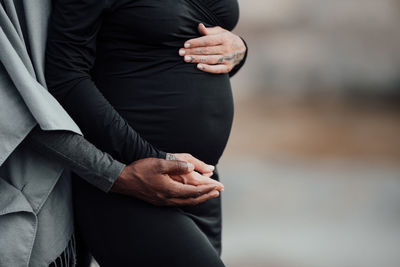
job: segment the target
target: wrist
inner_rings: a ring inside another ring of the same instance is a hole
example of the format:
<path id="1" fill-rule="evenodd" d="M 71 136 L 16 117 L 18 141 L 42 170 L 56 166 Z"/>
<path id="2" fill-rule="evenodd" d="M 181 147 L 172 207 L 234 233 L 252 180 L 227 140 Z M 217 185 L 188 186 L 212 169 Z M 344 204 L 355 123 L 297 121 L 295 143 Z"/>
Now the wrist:
<path id="1" fill-rule="evenodd" d="M 110 192 L 118 193 L 122 193 L 124 188 L 126 188 L 127 181 L 131 179 L 132 179 L 133 176 L 129 166 L 125 166 L 122 170 L 118 177 L 116 179 L 110 190 Z"/>

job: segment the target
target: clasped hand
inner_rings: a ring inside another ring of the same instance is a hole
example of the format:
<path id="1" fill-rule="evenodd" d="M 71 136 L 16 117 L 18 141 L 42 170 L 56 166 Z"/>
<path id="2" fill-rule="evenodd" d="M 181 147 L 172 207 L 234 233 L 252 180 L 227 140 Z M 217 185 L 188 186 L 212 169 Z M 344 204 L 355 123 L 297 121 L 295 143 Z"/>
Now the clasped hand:
<path id="1" fill-rule="evenodd" d="M 132 196 L 158 206 L 175 206 L 196 205 L 212 198 L 218 197 L 220 192 L 224 189 L 223 185 L 217 181 L 210 178 L 214 169 L 213 166 L 208 165 L 188 154 L 168 154 L 167 159 L 148 158 L 136 161 L 125 167 L 111 189 L 111 192 Z"/>

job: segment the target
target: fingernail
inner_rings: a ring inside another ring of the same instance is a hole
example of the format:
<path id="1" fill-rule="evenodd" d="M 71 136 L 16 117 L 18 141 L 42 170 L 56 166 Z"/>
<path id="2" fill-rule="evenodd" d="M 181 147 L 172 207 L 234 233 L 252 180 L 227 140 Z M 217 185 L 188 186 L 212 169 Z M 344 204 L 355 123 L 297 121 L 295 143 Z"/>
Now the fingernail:
<path id="1" fill-rule="evenodd" d="M 197 65 L 198 69 L 203 70 L 204 68 L 204 66 L 200 64 Z"/>
<path id="2" fill-rule="evenodd" d="M 211 165 L 208 165 L 208 167 L 212 172 L 215 168 L 215 167 Z"/>
<path id="3" fill-rule="evenodd" d="M 185 43 L 184 46 L 185 48 L 189 48 L 190 47 L 190 43 Z"/>
<path id="4" fill-rule="evenodd" d="M 218 197 L 220 195 L 219 191 L 214 191 L 213 196 Z"/>
<path id="5" fill-rule="evenodd" d="M 190 61 L 191 59 L 191 57 L 190 56 L 186 56 L 184 57 L 185 61 Z"/>
<path id="6" fill-rule="evenodd" d="M 186 52 L 185 49 L 180 49 L 179 51 L 179 55 L 182 56 L 184 56 Z"/>

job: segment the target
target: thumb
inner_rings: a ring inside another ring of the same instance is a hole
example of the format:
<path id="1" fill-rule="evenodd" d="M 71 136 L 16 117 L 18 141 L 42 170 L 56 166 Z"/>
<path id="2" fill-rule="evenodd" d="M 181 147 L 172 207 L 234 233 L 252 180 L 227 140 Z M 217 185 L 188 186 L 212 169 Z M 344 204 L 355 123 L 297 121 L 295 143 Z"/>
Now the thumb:
<path id="1" fill-rule="evenodd" d="M 208 35 L 208 31 L 207 29 L 203 23 L 199 23 L 198 28 L 199 33 L 204 36 L 207 35 Z"/>
<path id="2" fill-rule="evenodd" d="M 212 27 L 208 27 L 207 29 L 203 23 L 199 23 L 198 28 L 199 33 L 205 36 L 206 35 L 214 35 L 222 33 L 226 31 L 226 30 L 218 26 Z"/>
<path id="3" fill-rule="evenodd" d="M 164 160 L 162 164 L 162 170 L 163 174 L 172 175 L 180 175 L 189 173 L 193 171 L 194 171 L 194 165 L 188 162 L 175 160 Z"/>
<path id="4" fill-rule="evenodd" d="M 188 155 L 188 157 L 186 160 L 194 165 L 195 169 L 196 170 L 203 174 L 206 173 L 211 173 L 214 171 L 215 167 L 211 165 L 209 165 L 202 161 L 196 158 L 191 155 Z"/>

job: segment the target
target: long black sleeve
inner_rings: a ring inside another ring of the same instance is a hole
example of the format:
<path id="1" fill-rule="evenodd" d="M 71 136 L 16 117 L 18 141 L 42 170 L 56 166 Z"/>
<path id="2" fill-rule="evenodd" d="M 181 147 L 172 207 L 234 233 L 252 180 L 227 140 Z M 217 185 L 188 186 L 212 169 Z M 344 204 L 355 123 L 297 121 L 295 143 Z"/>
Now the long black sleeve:
<path id="1" fill-rule="evenodd" d="M 66 131 L 44 131 L 37 127 L 25 138 L 24 142 L 35 150 L 60 162 L 71 170 L 79 175 L 87 181 L 98 188 L 106 192 L 109 191 L 125 166 L 125 165 L 115 160 L 109 155 L 99 150 L 80 135 Z"/>
<path id="2" fill-rule="evenodd" d="M 141 158 L 152 157 L 165 158 L 165 153 L 157 149 L 140 137 L 118 113 L 104 97 L 93 82 L 90 73 L 93 67 L 96 56 L 96 38 L 101 26 L 105 11 L 109 8 L 106 0 L 55 0 L 49 24 L 48 40 L 46 54 L 46 66 L 45 71 L 47 84 L 50 92 L 55 96 L 79 126 L 87 139 L 102 150 L 108 152 L 116 159 L 127 164 Z"/>

